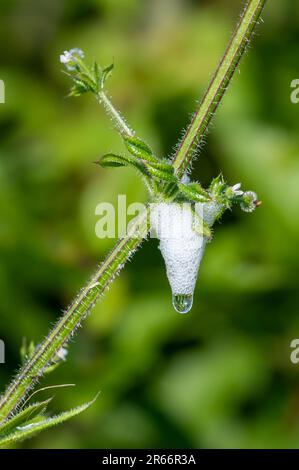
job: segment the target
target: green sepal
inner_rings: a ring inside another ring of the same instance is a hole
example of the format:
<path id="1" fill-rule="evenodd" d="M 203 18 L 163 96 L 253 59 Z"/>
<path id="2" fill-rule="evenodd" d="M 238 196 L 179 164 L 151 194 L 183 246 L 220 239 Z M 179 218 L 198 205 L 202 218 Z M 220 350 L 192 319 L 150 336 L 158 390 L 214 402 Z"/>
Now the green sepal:
<path id="1" fill-rule="evenodd" d="M 99 66 L 97 62 L 94 62 L 93 69 L 93 73 L 96 84 L 97 82 L 98 87 L 100 86 L 102 74 L 102 70 L 100 66 Z"/>
<path id="2" fill-rule="evenodd" d="M 97 83 L 95 77 L 91 74 L 93 74 L 92 70 L 90 73 L 81 72 L 77 75 L 79 75 L 78 79 L 82 80 L 90 89 L 91 90 L 96 91 L 98 87 L 97 88 Z"/>
<path id="3" fill-rule="evenodd" d="M 46 375 L 52 373 L 57 368 L 61 365 L 61 361 L 54 363 L 50 365 L 45 368 L 44 373 Z"/>
<path id="4" fill-rule="evenodd" d="M 92 89 L 88 83 L 86 81 L 78 79 L 73 79 L 74 83 L 74 84 L 71 88 L 69 95 L 71 97 L 78 97 L 85 93 L 86 93 Z"/>
<path id="5" fill-rule="evenodd" d="M 177 178 L 175 174 L 174 173 L 174 168 L 170 165 L 168 163 L 153 161 L 155 162 L 144 162 L 146 168 L 149 174 L 155 178 L 160 180 L 169 182 L 173 183 L 177 183 Z"/>
<path id="6" fill-rule="evenodd" d="M 130 154 L 143 160 L 151 162 L 155 162 L 159 161 L 157 159 L 154 155 L 150 147 L 142 140 L 136 137 L 134 137 L 124 136 L 124 142 L 128 151 L 130 152 Z"/>
<path id="7" fill-rule="evenodd" d="M 170 175 L 174 175 L 174 166 L 173 168 L 170 164 L 161 162 L 147 162 L 146 165 L 156 169 L 170 174 Z"/>
<path id="8" fill-rule="evenodd" d="M 64 72 L 73 80 L 74 84 L 71 89 L 69 96 L 77 97 L 85 93 L 90 91 L 97 94 L 103 89 L 106 80 L 110 74 L 114 66 L 113 64 L 103 69 L 96 62 L 90 67 L 85 66 L 84 68 L 79 64 L 77 64 L 76 69 L 73 73 L 69 72 Z"/>
<path id="9" fill-rule="evenodd" d="M 129 165 L 136 166 L 140 167 L 140 163 L 137 159 L 130 156 L 113 154 L 114 153 L 108 153 L 103 156 L 96 162 L 94 163 L 98 164 L 103 167 L 118 167 L 131 166 Z"/>

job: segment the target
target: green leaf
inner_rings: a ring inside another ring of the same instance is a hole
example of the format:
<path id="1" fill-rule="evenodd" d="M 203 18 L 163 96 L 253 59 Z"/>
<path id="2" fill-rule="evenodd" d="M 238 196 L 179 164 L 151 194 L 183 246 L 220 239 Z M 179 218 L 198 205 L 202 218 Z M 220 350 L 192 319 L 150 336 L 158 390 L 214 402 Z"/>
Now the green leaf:
<path id="1" fill-rule="evenodd" d="M 122 155 L 118 155 L 111 153 L 110 153 L 101 157 L 99 161 L 94 163 L 96 163 L 103 167 L 116 167 L 133 166 L 144 173 L 145 173 L 145 168 L 140 161 L 134 157 L 130 156 Z"/>
<path id="2" fill-rule="evenodd" d="M 148 178 L 149 173 L 143 163 L 139 161 L 139 160 L 132 156 L 121 155 L 111 154 L 106 154 L 96 163 L 103 167 L 120 167 L 131 166 L 138 170 L 142 175 L 144 177 Z M 145 182 L 148 184 L 151 182 L 147 181 Z"/>
<path id="3" fill-rule="evenodd" d="M 124 136 L 124 142 L 128 151 L 134 156 L 149 162 L 156 162 L 158 161 L 156 157 L 154 155 L 150 147 L 142 140 L 136 137 L 132 137 Z"/>
<path id="4" fill-rule="evenodd" d="M 133 158 L 125 156 L 109 153 L 101 157 L 99 161 L 94 163 L 97 163 L 103 167 L 119 167 L 126 166 L 137 163 Z"/>
<path id="5" fill-rule="evenodd" d="M 179 188 L 181 193 L 188 199 L 197 202 L 206 202 L 210 200 L 210 197 L 208 193 L 202 188 L 200 184 L 196 183 L 191 183 L 186 185 L 182 183 L 179 183 L 178 186 Z"/>
<path id="6" fill-rule="evenodd" d="M 12 430 L 28 421 L 32 421 L 35 417 L 42 414 L 45 410 L 48 404 L 52 399 L 53 398 L 40 402 L 35 403 L 28 406 L 10 419 L 2 424 L 0 427 L 0 436 L 4 434 L 8 434 Z"/>
<path id="7" fill-rule="evenodd" d="M 19 426 L 18 429 L 1 438 L 0 439 L 0 448 L 8 447 L 15 443 L 31 437 L 36 434 L 42 431 L 61 423 L 66 421 L 71 418 L 81 413 L 90 407 L 94 403 L 97 398 L 96 395 L 95 399 L 88 403 L 79 406 L 71 410 L 62 413 L 56 416 L 44 419 L 38 422 L 29 423 L 23 426 Z"/>
<path id="8" fill-rule="evenodd" d="M 166 181 L 166 182 L 175 183 L 177 180 L 176 176 L 172 173 L 171 172 L 158 169 L 150 165 L 146 165 L 147 170 L 150 175 L 155 178 L 159 180 Z"/>
<path id="9" fill-rule="evenodd" d="M 99 86 L 101 82 L 102 72 L 102 71 L 97 62 L 94 62 L 93 70 L 93 74 L 94 74 L 95 81 L 98 85 Z"/>

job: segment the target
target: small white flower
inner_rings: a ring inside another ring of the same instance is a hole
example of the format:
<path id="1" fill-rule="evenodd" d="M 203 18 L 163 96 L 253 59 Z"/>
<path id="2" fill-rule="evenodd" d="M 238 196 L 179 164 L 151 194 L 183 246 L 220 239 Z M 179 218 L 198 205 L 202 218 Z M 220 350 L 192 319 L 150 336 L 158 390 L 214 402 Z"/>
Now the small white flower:
<path id="1" fill-rule="evenodd" d="M 69 71 L 71 71 L 75 70 L 76 60 L 78 58 L 83 59 L 84 57 L 84 53 L 81 49 L 75 48 L 73 48 L 69 51 L 64 51 L 64 53 L 60 55 L 60 62 L 66 66 Z"/>
<path id="2" fill-rule="evenodd" d="M 73 48 L 69 51 L 70 53 L 73 57 L 77 55 L 78 56 L 82 59 L 84 58 L 84 53 L 81 49 L 77 48 Z"/>
<path id="3" fill-rule="evenodd" d="M 67 348 L 63 347 L 61 347 L 57 352 L 56 354 L 59 359 L 65 361 L 68 354 L 68 352 Z"/>
<path id="4" fill-rule="evenodd" d="M 243 191 L 241 189 L 240 191 L 241 185 L 241 183 L 238 183 L 236 184 L 231 188 L 235 196 L 239 196 L 243 195 Z"/>
<path id="5" fill-rule="evenodd" d="M 72 58 L 72 57 L 69 51 L 64 51 L 64 53 L 60 55 L 60 62 L 64 64 L 67 64 Z"/>

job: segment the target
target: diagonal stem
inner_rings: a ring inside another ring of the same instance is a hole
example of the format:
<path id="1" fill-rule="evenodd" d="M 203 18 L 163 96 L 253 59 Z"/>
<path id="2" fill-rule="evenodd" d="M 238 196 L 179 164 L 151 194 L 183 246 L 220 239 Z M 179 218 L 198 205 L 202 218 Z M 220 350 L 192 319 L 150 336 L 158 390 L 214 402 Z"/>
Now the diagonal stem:
<path id="1" fill-rule="evenodd" d="M 116 128 L 120 133 L 121 134 L 125 136 L 132 137 L 134 136 L 134 132 L 129 127 L 126 123 L 124 119 L 120 114 L 114 107 L 109 99 L 103 90 L 101 91 L 100 91 L 97 97 L 99 102 L 99 103 L 103 105 L 108 115 L 109 115 L 113 122 Z"/>
<path id="2" fill-rule="evenodd" d="M 182 176 L 190 164 L 196 148 L 201 142 L 207 131 L 210 123 L 223 97 L 253 34 L 254 29 L 259 19 L 266 0 L 250 0 L 247 4 L 240 19 L 238 26 L 233 34 L 222 59 L 212 79 L 206 92 L 201 100 L 190 124 L 185 134 L 178 147 L 173 161 L 173 165 L 178 176 Z"/>
<path id="3" fill-rule="evenodd" d="M 115 278 L 123 267 L 125 263 L 133 254 L 146 236 L 148 229 L 148 205 L 147 209 L 140 215 L 132 226 L 129 233 L 123 238 L 119 239 L 114 248 L 99 267 L 85 287 L 80 292 L 66 311 L 58 321 L 50 333 L 37 348 L 33 355 L 23 367 L 15 379 L 13 380 L 0 400 L 0 422 L 6 419 L 17 406 L 25 397 L 32 387 L 38 380 L 47 366 L 60 348 L 66 343 L 80 325 L 100 297 L 107 289 L 109 285 Z"/>
<path id="4" fill-rule="evenodd" d="M 94 305 L 120 271 L 125 263 L 137 249 L 148 230 L 148 208 L 136 221 L 128 235 L 118 241 L 113 249 L 100 266 L 87 284 L 82 290 L 48 335 L 36 349 L 34 353 L 8 387 L 0 399 L 0 422 L 8 419 L 25 397 L 31 388 L 42 375 L 44 370 L 58 351 L 70 338 L 88 314 Z M 241 17 L 238 27 L 233 35 L 224 55 L 210 84 L 186 133 L 179 146 L 173 162 L 177 175 L 182 176 L 192 159 L 195 146 L 202 138 L 206 132 L 209 124 L 233 76 L 249 42 L 266 0 L 249 0 Z M 124 122 L 115 122 L 122 127 L 124 133 L 130 135 L 131 131 Z"/>

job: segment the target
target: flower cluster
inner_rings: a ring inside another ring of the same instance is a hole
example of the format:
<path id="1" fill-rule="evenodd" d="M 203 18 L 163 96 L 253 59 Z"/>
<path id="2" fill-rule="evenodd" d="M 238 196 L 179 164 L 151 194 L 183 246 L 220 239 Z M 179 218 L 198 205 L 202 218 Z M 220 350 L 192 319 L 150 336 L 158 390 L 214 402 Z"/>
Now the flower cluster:
<path id="1" fill-rule="evenodd" d="M 241 183 L 238 183 L 232 186 L 227 185 L 223 179 L 222 175 L 220 175 L 213 180 L 210 186 L 209 191 L 213 199 L 222 205 L 224 209 L 231 208 L 232 204 L 238 204 L 243 211 L 248 212 L 253 212 L 261 203 L 258 199 L 257 194 L 252 191 L 243 191 L 241 188 Z"/>

